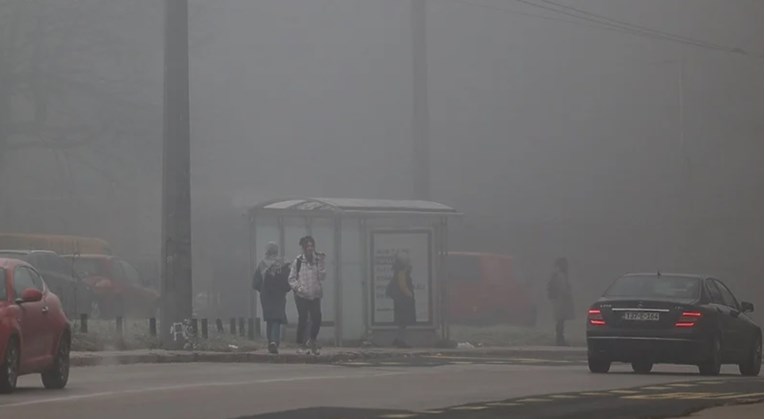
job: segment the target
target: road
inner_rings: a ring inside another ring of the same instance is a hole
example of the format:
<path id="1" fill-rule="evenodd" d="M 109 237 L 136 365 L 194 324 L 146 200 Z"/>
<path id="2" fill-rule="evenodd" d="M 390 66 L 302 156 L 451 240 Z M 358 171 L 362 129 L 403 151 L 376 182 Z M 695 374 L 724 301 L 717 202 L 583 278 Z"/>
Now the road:
<path id="1" fill-rule="evenodd" d="M 762 397 L 763 382 L 761 377 L 747 379 L 739 377 L 735 368 L 725 368 L 722 376 L 711 379 L 697 375 L 694 368 L 658 366 L 657 373 L 636 376 L 627 366 L 617 366 L 607 375 L 590 374 L 582 361 L 492 357 L 483 358 L 433 357 L 425 359 L 370 363 L 352 362 L 344 365 L 196 363 L 172 364 L 145 364 L 73 368 L 69 387 L 61 391 L 47 391 L 41 388 L 38 375 L 21 377 L 17 393 L 0 396 L 0 418 L 32 417 L 36 419 L 97 418 L 179 418 L 194 419 L 254 417 L 263 418 L 383 418 L 436 417 L 449 418 L 552 417 L 638 417 L 644 414 L 673 416 L 708 406 Z"/>

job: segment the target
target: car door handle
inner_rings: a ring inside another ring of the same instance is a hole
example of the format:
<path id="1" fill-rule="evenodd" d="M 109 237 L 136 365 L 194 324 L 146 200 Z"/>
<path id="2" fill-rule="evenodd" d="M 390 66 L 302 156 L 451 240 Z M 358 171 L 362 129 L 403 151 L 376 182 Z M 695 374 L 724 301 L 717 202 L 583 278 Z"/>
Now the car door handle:
<path id="1" fill-rule="evenodd" d="M 44 306 L 42 309 L 42 313 L 47 314 L 49 312 L 49 308 L 48 306 Z"/>

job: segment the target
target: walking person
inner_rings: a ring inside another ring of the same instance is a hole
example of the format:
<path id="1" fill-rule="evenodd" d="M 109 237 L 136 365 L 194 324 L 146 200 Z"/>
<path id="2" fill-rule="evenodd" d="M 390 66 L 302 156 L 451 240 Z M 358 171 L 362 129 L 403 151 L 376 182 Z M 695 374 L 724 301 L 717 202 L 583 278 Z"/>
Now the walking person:
<path id="1" fill-rule="evenodd" d="M 398 333 L 392 345 L 403 348 L 407 348 L 411 346 L 406 342 L 406 327 L 416 323 L 416 314 L 414 292 L 414 288 L 411 274 L 412 272 L 412 266 L 408 255 L 399 252 L 394 259 L 393 270 L 393 276 L 386 289 L 386 293 L 389 298 L 393 299 L 394 305 L 394 322 L 398 327 Z"/>
<path id="2" fill-rule="evenodd" d="M 266 322 L 267 336 L 269 343 L 268 349 L 270 354 L 278 354 L 281 338 L 282 325 L 287 324 L 286 307 L 286 295 L 291 289 L 288 281 L 290 266 L 279 255 L 279 246 L 271 241 L 267 246 L 264 260 L 259 261 L 253 280 L 253 288 L 259 291 L 263 317 Z"/>
<path id="3" fill-rule="evenodd" d="M 556 345 L 561 346 L 566 346 L 565 333 L 565 321 L 573 319 L 574 315 L 572 291 L 569 280 L 568 269 L 568 262 L 566 258 L 560 257 L 555 260 L 554 267 L 554 271 L 547 285 L 548 297 L 553 307 L 554 318 L 556 323 L 555 329 L 556 339 Z"/>
<path id="4" fill-rule="evenodd" d="M 289 284 L 294 293 L 295 302 L 298 312 L 297 341 L 299 353 L 319 355 L 319 349 L 317 341 L 322 321 L 321 300 L 323 295 L 322 282 L 326 276 L 325 263 L 326 254 L 316 251 L 316 243 L 312 236 L 305 236 L 299 240 L 303 252 L 293 262 L 289 276 Z M 306 329 L 310 319 L 310 331 Z"/>

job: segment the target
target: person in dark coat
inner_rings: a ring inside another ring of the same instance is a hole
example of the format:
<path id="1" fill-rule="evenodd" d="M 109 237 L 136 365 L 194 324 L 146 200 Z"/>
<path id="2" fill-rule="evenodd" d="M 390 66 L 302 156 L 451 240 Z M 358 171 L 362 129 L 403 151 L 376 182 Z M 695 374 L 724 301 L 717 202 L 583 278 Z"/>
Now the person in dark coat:
<path id="1" fill-rule="evenodd" d="M 269 352 L 277 355 L 281 339 L 281 326 L 287 323 L 286 308 L 286 294 L 291 290 L 288 280 L 290 269 L 289 263 L 285 263 L 283 259 L 279 257 L 279 246 L 272 242 L 267 245 L 265 258 L 259 262 L 253 281 L 253 288 L 259 291 L 263 317 L 267 325 L 267 336 L 269 343 Z"/>
<path id="2" fill-rule="evenodd" d="M 548 297 L 553 307 L 553 312 L 556 325 L 555 331 L 556 335 L 556 345 L 561 346 L 566 346 L 565 335 L 565 321 L 574 319 L 573 299 L 571 286 L 569 281 L 568 270 L 568 263 L 567 258 L 556 258 L 554 265 L 554 271 L 547 285 Z"/>
<path id="3" fill-rule="evenodd" d="M 407 326 L 412 325 L 416 323 L 416 308 L 413 282 L 411 274 L 412 272 L 412 266 L 408 255 L 400 253 L 396 255 L 393 266 L 393 276 L 386 290 L 386 295 L 394 301 L 394 322 L 398 327 L 398 335 L 392 344 L 399 347 L 409 347 L 405 336 Z"/>

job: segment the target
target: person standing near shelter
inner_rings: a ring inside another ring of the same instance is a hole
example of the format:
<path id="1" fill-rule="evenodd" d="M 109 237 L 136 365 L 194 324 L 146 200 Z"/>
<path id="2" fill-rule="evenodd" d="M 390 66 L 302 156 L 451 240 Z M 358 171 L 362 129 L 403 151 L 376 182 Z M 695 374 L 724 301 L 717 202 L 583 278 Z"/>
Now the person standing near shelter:
<path id="1" fill-rule="evenodd" d="M 286 295 L 291 289 L 288 280 L 291 267 L 279 255 L 279 246 L 271 241 L 267 246 L 264 260 L 259 261 L 253 280 L 253 288 L 259 291 L 263 317 L 266 322 L 269 353 L 278 354 L 278 350 L 281 340 L 281 326 L 287 323 L 286 308 Z"/>
<path id="2" fill-rule="evenodd" d="M 319 349 L 317 341 L 322 321 L 321 302 L 323 295 L 322 282 L 326 277 L 325 261 L 326 255 L 315 250 L 316 244 L 314 238 L 310 236 L 306 236 L 300 239 L 300 245 L 302 249 L 302 254 L 298 256 L 292 264 L 289 276 L 289 285 L 293 291 L 299 318 L 297 329 L 297 335 L 298 353 L 312 353 L 319 356 Z M 310 330 L 306 330 L 310 319 Z M 309 337 L 305 339 L 308 331 Z"/>
<path id="3" fill-rule="evenodd" d="M 412 270 L 412 265 L 408 255 L 401 253 L 397 253 L 394 259 L 393 268 L 393 276 L 386 290 L 386 295 L 394 301 L 394 322 L 398 327 L 398 334 L 392 345 L 405 348 L 410 346 L 406 341 L 406 327 L 416 323 L 416 310 L 413 281 L 411 276 Z"/>
<path id="4" fill-rule="evenodd" d="M 554 271 L 547 285 L 548 297 L 553 307 L 553 312 L 556 325 L 555 329 L 556 337 L 556 345 L 561 346 L 567 345 L 565 338 L 565 321 L 574 319 L 573 300 L 571 286 L 569 281 L 568 268 L 568 262 L 566 258 L 560 257 L 555 260 L 554 267 Z"/>

